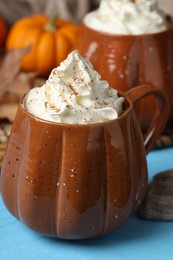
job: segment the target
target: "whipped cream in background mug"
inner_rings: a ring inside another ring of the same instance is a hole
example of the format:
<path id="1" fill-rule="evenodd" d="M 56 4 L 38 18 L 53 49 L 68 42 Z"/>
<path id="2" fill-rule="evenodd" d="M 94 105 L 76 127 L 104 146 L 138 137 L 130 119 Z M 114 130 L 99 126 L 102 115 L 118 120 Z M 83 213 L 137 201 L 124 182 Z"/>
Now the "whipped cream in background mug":
<path id="1" fill-rule="evenodd" d="M 95 71 L 93 69 L 91 63 L 81 57 L 77 50 L 76 50 L 69 54 L 66 60 L 61 63 L 59 67 L 53 69 L 47 81 L 43 86 L 32 89 L 26 96 L 23 103 L 25 109 L 34 116 L 47 120 L 60 123 L 77 124 L 83 124 L 101 122 L 117 118 L 122 112 L 122 104 L 125 98 L 121 97 L 118 97 L 116 90 L 109 87 L 107 82 L 100 79 L 100 75 Z"/>
<path id="2" fill-rule="evenodd" d="M 169 25 L 166 14 L 163 11 L 159 10 L 158 6 L 155 0 L 102 0 L 98 9 L 86 15 L 84 19 L 84 24 L 93 29 L 104 32 L 113 34 L 130 35 L 136 35 L 159 32 L 165 30 Z"/>

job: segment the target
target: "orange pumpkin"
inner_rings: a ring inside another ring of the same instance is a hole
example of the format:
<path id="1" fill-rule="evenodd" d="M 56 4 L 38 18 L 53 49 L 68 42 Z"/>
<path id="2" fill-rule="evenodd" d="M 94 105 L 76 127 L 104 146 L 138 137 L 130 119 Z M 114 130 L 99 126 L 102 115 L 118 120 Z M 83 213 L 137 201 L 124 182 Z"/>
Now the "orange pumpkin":
<path id="1" fill-rule="evenodd" d="M 0 46 L 1 48 L 4 42 L 7 30 L 6 25 L 2 17 L 0 17 Z"/>
<path id="2" fill-rule="evenodd" d="M 27 55 L 23 57 L 21 67 L 25 71 L 39 71 L 41 76 L 48 76 L 53 67 L 57 67 L 61 61 L 65 59 L 68 53 L 72 51 L 77 37 L 78 29 L 78 25 L 60 18 L 49 18 L 42 14 L 29 17 L 23 18 L 17 21 L 12 27 L 8 35 L 6 42 L 6 49 L 7 51 L 12 49 L 25 47 L 30 45 L 31 49 Z"/>

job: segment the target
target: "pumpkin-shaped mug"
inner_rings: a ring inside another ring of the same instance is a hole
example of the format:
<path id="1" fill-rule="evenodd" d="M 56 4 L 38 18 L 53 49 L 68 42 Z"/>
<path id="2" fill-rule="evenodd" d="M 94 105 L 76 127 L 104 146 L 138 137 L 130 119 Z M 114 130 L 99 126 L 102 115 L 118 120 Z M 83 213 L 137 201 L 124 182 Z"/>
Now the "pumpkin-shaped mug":
<path id="1" fill-rule="evenodd" d="M 18 109 L 9 140 L 7 149 L 3 160 L 1 172 L 1 187 L 2 197 L 7 208 L 15 217 L 32 229 L 44 235 L 66 239 L 84 239 L 99 236 L 117 229 L 123 225 L 131 215 L 137 210 L 144 198 L 147 188 L 147 175 L 146 154 L 149 150 L 164 127 L 168 114 L 168 101 L 160 90 L 146 85 L 133 88 L 125 94 L 119 93 L 119 95 L 124 96 L 124 112 L 116 119 L 105 122 L 84 125 L 80 124 L 71 124 L 55 123 L 34 117 L 23 108 L 22 101 Z M 157 99 L 157 107 L 155 115 L 145 136 L 142 135 L 133 107 L 133 103 L 142 98 L 152 95 Z"/>

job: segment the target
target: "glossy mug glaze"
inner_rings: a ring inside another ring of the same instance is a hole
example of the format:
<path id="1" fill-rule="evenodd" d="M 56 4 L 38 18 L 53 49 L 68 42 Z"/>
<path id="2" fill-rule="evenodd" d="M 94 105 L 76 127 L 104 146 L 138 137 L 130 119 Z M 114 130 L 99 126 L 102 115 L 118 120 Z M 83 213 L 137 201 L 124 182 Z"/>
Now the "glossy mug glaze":
<path id="1" fill-rule="evenodd" d="M 98 236 L 115 230 L 123 225 L 132 213 L 138 208 L 146 193 L 147 185 L 147 174 L 146 155 L 165 125 L 168 113 L 167 101 L 162 92 L 149 86 L 141 86 L 121 95 L 125 97 L 123 114 L 116 119 L 107 122 L 81 125 L 77 124 L 65 124 L 55 123 L 37 118 L 25 111 L 21 103 L 20 105 L 13 126 L 6 153 L 3 160 L 1 175 L 1 187 L 2 197 L 7 208 L 15 217 L 32 229 L 44 235 L 68 239 L 83 239 Z M 154 117 L 146 136 L 142 135 L 133 107 L 133 103 L 147 95 L 154 95 L 158 102 Z"/>
<path id="2" fill-rule="evenodd" d="M 122 91 L 126 91 L 136 86 L 143 84 L 149 84 L 162 90 L 168 98 L 170 109 L 169 116 L 169 120 L 173 119 L 173 42 L 173 24 L 167 30 L 160 32 L 151 34 L 139 35 L 122 35 L 108 34 L 88 28 L 85 24 L 81 24 L 81 27 L 76 48 L 78 49 L 81 55 L 89 60 L 93 65 L 95 70 L 99 72 L 104 80 L 108 81 L 109 85 L 114 88 Z M 143 100 L 136 105 L 136 111 L 142 130 L 146 130 L 153 116 L 153 112 L 155 109 L 155 104 L 154 99 L 150 98 L 151 99 Z"/>

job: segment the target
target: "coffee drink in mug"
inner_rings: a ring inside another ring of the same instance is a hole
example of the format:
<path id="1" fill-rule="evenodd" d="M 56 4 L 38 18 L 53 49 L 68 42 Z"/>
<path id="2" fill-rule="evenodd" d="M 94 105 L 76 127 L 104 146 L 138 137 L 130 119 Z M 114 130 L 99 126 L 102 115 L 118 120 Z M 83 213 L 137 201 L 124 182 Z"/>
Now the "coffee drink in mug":
<path id="1" fill-rule="evenodd" d="M 173 119 L 173 32 L 173 22 L 159 9 L 155 0 L 138 0 L 134 1 L 130 0 L 102 0 L 99 8 L 95 11 L 90 13 L 85 16 L 81 25 L 81 30 L 78 39 L 77 47 L 82 56 L 90 60 L 94 67 L 101 75 L 104 80 L 108 81 L 109 85 L 114 88 L 122 91 L 126 91 L 141 84 L 149 84 L 162 90 L 168 98 L 170 109 L 169 116 L 169 120 Z M 151 98 L 147 98 L 138 103 L 135 110 L 142 130 L 146 130 L 155 110 L 155 101 Z"/>
<path id="2" fill-rule="evenodd" d="M 67 239 L 82 239 L 94 237 L 113 231 L 122 226 L 139 207 L 145 196 L 147 188 L 147 174 L 146 155 L 165 125 L 168 114 L 168 102 L 161 90 L 145 85 L 132 89 L 124 94 L 110 87 L 106 81 L 101 80 L 100 75 L 95 71 L 90 63 L 81 57 L 78 51 L 73 51 L 59 67 L 54 69 L 46 83 L 41 87 L 30 90 L 22 99 L 18 109 L 9 140 L 7 150 L 3 160 L 1 172 L 1 191 L 3 200 L 7 208 L 15 217 L 33 230 L 43 235 Z M 138 100 L 153 95 L 157 102 L 157 109 L 145 136 L 143 136 L 134 112 L 133 104 Z"/>

